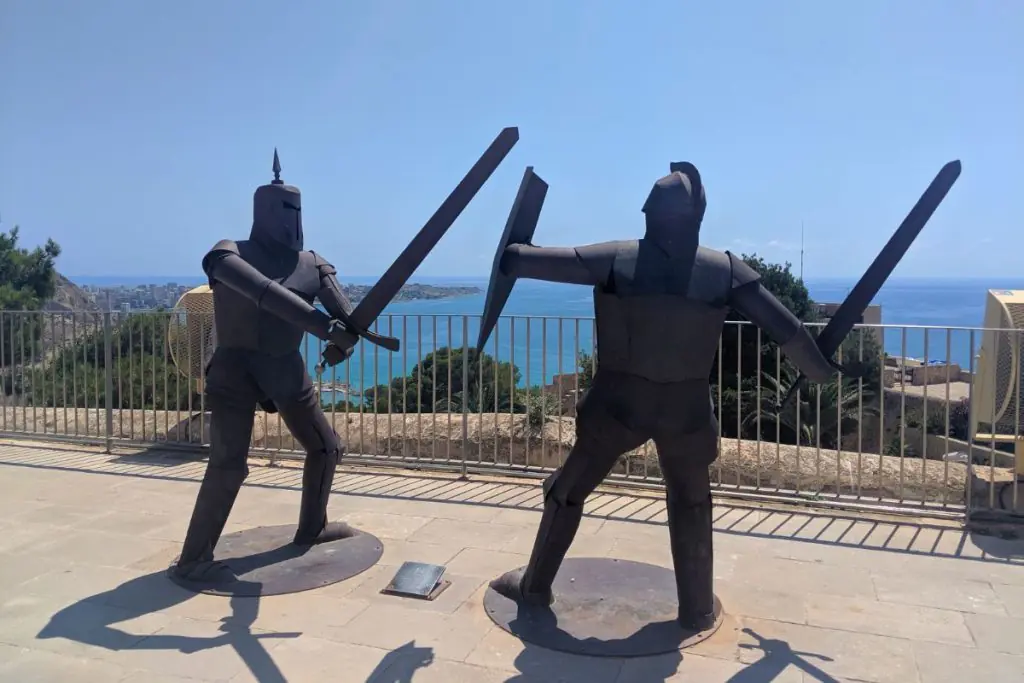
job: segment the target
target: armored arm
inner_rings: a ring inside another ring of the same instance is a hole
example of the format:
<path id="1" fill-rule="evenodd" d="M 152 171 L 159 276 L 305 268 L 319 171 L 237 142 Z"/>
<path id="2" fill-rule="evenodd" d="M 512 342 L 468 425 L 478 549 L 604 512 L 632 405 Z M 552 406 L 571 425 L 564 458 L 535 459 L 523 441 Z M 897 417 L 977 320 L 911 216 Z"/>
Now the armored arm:
<path id="1" fill-rule="evenodd" d="M 330 264 L 314 253 L 314 257 L 320 280 L 320 287 L 317 297 L 331 316 L 342 321 L 346 321 L 350 318 L 353 308 L 349 300 L 343 291 L 336 278 L 336 269 Z"/>
<path id="2" fill-rule="evenodd" d="M 606 285 L 617 249 L 611 244 L 600 244 L 574 248 L 570 247 L 540 247 L 527 244 L 512 244 L 507 247 L 501 259 L 500 268 L 503 274 L 516 278 L 523 278 L 570 284 L 589 285 Z"/>
<path id="3" fill-rule="evenodd" d="M 323 340 L 332 340 L 332 319 L 282 285 L 268 278 L 239 255 L 237 245 L 229 240 L 221 240 L 204 257 L 202 264 L 211 284 L 219 283 L 231 288 L 256 303 L 258 307 Z"/>
<path id="4" fill-rule="evenodd" d="M 836 371 L 831 362 L 822 354 L 814 340 L 800 321 L 760 283 L 760 276 L 740 259 L 728 253 L 732 269 L 732 288 L 729 302 L 732 307 L 761 329 L 772 339 L 781 345 L 783 351 L 812 382 L 827 382 Z"/>

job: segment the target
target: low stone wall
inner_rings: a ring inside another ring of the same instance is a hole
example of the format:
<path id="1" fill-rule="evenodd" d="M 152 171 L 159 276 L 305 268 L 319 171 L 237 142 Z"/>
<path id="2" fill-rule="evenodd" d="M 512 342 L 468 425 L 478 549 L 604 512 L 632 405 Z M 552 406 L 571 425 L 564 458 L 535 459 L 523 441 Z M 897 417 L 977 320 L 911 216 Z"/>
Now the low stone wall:
<path id="1" fill-rule="evenodd" d="M 967 467 L 959 463 L 833 450 L 723 438 L 719 458 L 712 470 L 714 480 L 725 485 L 754 486 L 770 492 L 779 489 L 827 495 L 860 493 L 862 497 L 963 504 L 967 483 Z M 572 418 L 549 418 L 542 428 L 529 425 L 525 415 L 397 414 L 383 415 L 336 412 L 327 414 L 352 453 L 374 456 L 461 462 L 463 457 L 472 465 L 513 465 L 552 469 L 558 466 L 571 449 L 575 437 Z M 189 415 L 173 411 L 114 410 L 112 438 L 142 442 L 190 444 L 207 444 L 209 436 L 209 414 Z M 104 438 L 107 413 L 102 409 L 6 408 L 0 412 L 0 431 L 46 436 Z M 253 449 L 300 450 L 277 415 L 257 412 L 252 442 Z M 660 469 L 654 445 L 649 443 L 620 459 L 615 472 L 660 481 Z"/>

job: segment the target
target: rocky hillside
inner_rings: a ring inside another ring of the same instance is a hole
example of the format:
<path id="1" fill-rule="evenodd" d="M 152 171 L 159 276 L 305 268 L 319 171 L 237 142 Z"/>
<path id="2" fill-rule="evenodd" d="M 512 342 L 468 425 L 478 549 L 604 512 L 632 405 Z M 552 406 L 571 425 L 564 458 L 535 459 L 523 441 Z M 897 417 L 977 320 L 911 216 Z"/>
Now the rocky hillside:
<path id="1" fill-rule="evenodd" d="M 83 290 L 62 275 L 58 273 L 56 291 L 53 299 L 44 305 L 44 310 L 53 312 L 86 311 L 98 310 L 98 306 L 93 298 Z"/>

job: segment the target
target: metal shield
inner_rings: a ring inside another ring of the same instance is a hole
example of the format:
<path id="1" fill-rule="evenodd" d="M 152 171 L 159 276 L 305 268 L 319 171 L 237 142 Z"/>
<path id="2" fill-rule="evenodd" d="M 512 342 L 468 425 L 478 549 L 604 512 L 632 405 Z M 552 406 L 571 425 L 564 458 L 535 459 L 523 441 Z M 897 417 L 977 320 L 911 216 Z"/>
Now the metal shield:
<path id="1" fill-rule="evenodd" d="M 501 266 L 502 259 L 508 246 L 514 244 L 529 244 L 532 240 L 548 189 L 547 183 L 534 173 L 533 168 L 527 166 L 495 255 L 484 308 L 477 345 L 477 352 L 482 351 L 496 325 L 516 281 L 515 277 L 502 273 Z"/>

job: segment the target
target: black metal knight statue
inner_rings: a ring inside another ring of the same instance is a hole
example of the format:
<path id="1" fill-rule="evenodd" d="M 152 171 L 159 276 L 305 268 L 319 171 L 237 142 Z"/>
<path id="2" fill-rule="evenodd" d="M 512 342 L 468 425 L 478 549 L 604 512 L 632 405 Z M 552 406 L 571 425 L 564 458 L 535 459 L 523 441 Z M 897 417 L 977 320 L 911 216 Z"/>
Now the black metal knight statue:
<path id="1" fill-rule="evenodd" d="M 300 349 L 305 333 L 326 342 L 323 363 L 332 366 L 350 357 L 360 337 L 391 351 L 398 350 L 398 340 L 373 334 L 369 328 L 516 143 L 519 131 L 508 127 L 494 142 L 355 310 L 343 294 L 333 266 L 320 255 L 305 248 L 300 190 L 280 180 L 281 166 L 275 149 L 273 166 L 274 180 L 254 191 L 252 231 L 247 241 L 220 240 L 201 261 L 213 292 L 217 346 L 207 366 L 205 385 L 210 412 L 210 456 L 180 557 L 171 572 L 176 578 L 201 584 L 229 583 L 238 580 L 228 565 L 214 560 L 214 551 L 248 471 L 247 459 L 257 405 L 278 413 L 306 454 L 302 478 L 302 492 L 293 544 L 311 546 L 345 537 L 352 532 L 346 525 L 328 522 L 327 506 L 335 471 L 345 448 L 324 413 Z"/>
<path id="2" fill-rule="evenodd" d="M 718 427 L 710 390 L 710 376 L 728 309 L 735 309 L 770 336 L 811 382 L 825 382 L 844 369 L 829 359 L 836 348 L 827 349 L 760 282 L 759 274 L 735 255 L 698 245 L 708 198 L 699 171 L 689 162 L 671 163 L 669 174 L 656 182 L 642 208 L 647 226 L 643 238 L 567 248 L 533 246 L 532 238 L 548 186 L 528 167 L 498 249 L 477 345 L 482 350 L 517 277 L 593 286 L 596 323 L 597 368 L 591 386 L 576 407 L 576 440 L 563 465 L 543 483 L 544 511 L 528 566 L 505 574 L 490 584 L 495 592 L 525 606 L 546 606 L 559 599 L 551 588 L 580 524 L 586 499 L 607 476 L 621 455 L 654 440 L 663 472 L 680 627 L 693 633 L 713 628 L 718 615 L 713 591 L 712 506 L 709 466 L 718 458 Z M 940 192 L 930 189 L 932 207 L 915 207 L 918 232 L 956 178 L 946 173 L 947 186 Z M 875 293 L 901 255 L 890 243 L 886 261 L 868 285 Z M 873 294 L 855 311 L 848 310 L 835 324 L 849 332 Z"/>

